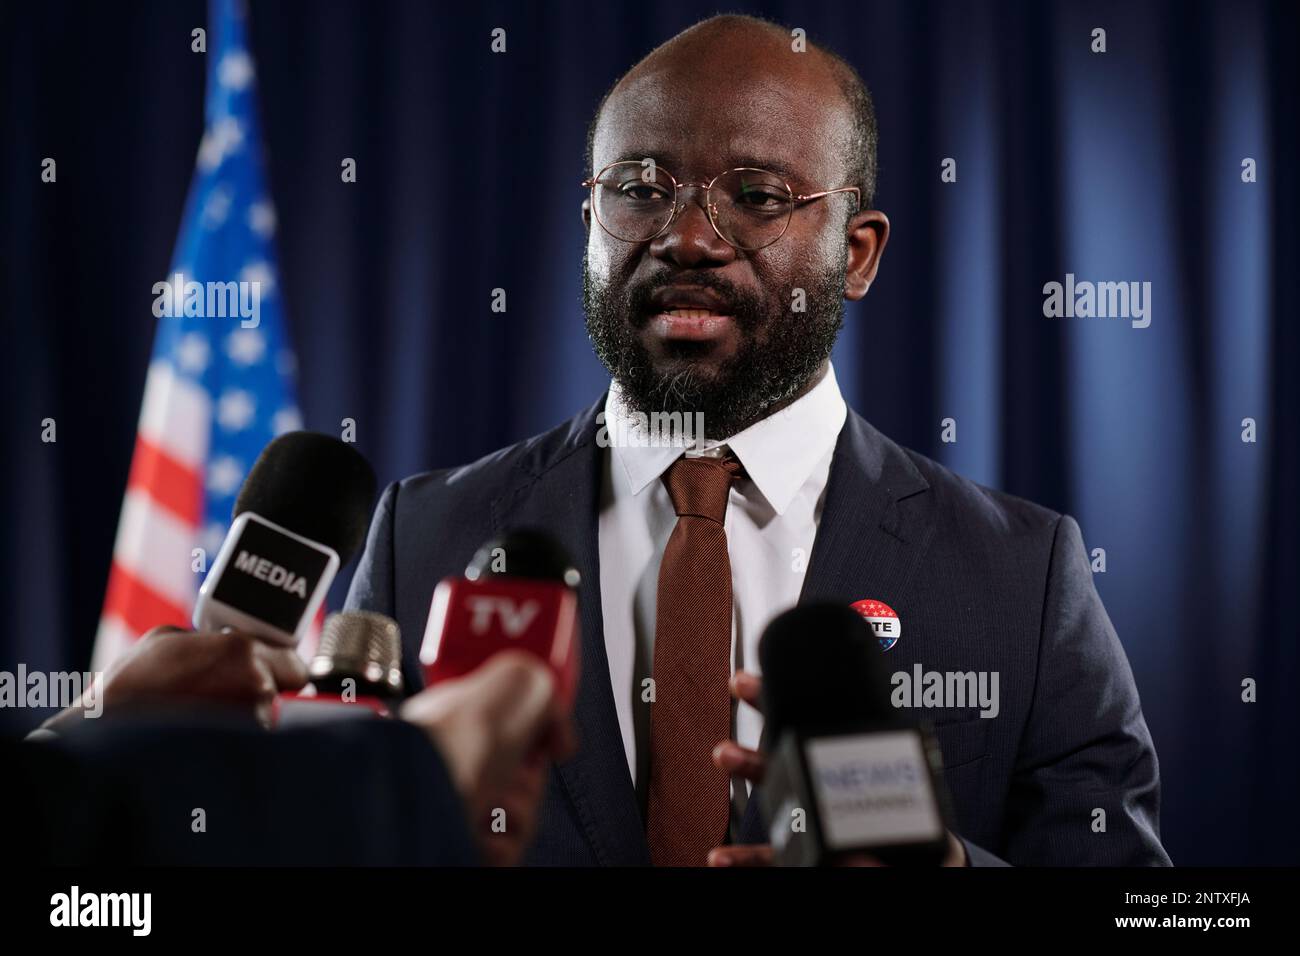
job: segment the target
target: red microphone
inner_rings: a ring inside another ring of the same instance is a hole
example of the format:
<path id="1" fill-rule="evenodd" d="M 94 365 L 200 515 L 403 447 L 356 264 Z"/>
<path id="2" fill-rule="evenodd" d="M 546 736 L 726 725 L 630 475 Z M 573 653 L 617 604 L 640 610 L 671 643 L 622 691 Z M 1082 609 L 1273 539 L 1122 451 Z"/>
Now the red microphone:
<path id="1" fill-rule="evenodd" d="M 313 724 L 343 718 L 391 717 L 402 694 L 400 630 L 396 622 L 382 614 L 360 611 L 348 611 L 329 615 L 326 619 L 317 651 L 308 667 L 311 683 L 299 694 L 278 694 L 272 705 L 271 726 L 278 728 Z"/>
<path id="2" fill-rule="evenodd" d="M 579 636 L 577 588 L 581 578 L 561 546 L 548 533 L 532 530 L 519 530 L 484 545 L 474 557 L 463 578 L 446 578 L 436 586 L 419 656 L 426 686 L 467 674 L 499 651 L 514 649 L 532 653 L 552 670 L 560 697 L 571 707 L 577 687 Z"/>

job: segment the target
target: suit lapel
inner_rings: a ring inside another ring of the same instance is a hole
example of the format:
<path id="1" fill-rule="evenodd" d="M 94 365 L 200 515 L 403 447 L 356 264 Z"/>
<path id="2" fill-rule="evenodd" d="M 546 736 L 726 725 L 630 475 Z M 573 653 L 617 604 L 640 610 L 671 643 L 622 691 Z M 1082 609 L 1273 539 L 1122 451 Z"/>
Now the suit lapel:
<path id="1" fill-rule="evenodd" d="M 598 520 L 603 454 L 595 442 L 597 413 L 605 404 L 603 398 L 573 421 L 558 446 L 540 447 L 521 464 L 521 473 L 512 490 L 493 503 L 493 523 L 498 533 L 509 528 L 534 527 L 550 532 L 563 544 L 581 574 L 580 597 L 581 645 L 580 674 L 575 714 L 581 744 L 578 755 L 556 768 L 600 865 L 648 864 L 650 860 L 634 786 L 629 772 L 610 681 L 604 638 L 599 573 Z"/>
<path id="2" fill-rule="evenodd" d="M 889 441 L 851 410 L 836 446 L 817 533 L 799 602 L 830 601 L 850 603 L 866 597 L 888 602 L 897 601 L 929 543 L 934 527 L 925 497 L 916 498 L 930 487 L 903 450 Z"/>
<path id="3" fill-rule="evenodd" d="M 907 585 L 929 545 L 934 527 L 925 493 L 930 486 L 905 454 L 851 409 L 836 444 L 818 527 L 799 603 L 826 601 L 847 604 L 865 598 L 876 598 L 899 610 Z M 768 842 L 756 799 L 750 799 L 742 822 L 739 839 L 746 844 Z"/>

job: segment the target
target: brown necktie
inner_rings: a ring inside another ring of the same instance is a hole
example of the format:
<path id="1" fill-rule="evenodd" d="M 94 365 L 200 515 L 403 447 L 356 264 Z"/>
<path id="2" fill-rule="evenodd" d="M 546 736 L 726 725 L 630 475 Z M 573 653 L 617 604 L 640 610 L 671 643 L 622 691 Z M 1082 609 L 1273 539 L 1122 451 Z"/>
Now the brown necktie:
<path id="1" fill-rule="evenodd" d="M 647 838 L 655 866 L 704 866 L 709 850 L 724 842 L 728 829 L 730 806 L 728 774 L 713 765 L 711 755 L 715 745 L 731 736 L 731 706 L 729 690 L 732 620 L 731 572 L 724 523 L 730 486 L 742 469 L 736 458 L 682 457 L 671 466 L 663 478 L 678 518 L 664 551 L 658 581 L 655 640 L 653 655 L 654 700 L 651 716 Z"/>

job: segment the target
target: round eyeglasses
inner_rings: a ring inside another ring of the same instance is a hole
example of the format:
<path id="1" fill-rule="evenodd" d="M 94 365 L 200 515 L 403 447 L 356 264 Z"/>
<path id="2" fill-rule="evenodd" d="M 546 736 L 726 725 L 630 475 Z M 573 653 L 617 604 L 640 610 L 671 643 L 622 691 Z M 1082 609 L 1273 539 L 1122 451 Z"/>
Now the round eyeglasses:
<path id="1" fill-rule="evenodd" d="M 705 190 L 705 207 L 710 223 L 719 237 L 740 250 L 755 251 L 777 242 L 787 231 L 795 207 L 834 194 L 851 192 L 860 203 L 860 190 L 856 185 L 807 194 L 795 194 L 782 178 L 761 168 L 740 167 L 724 171 L 707 183 L 679 183 L 667 170 L 651 161 L 628 160 L 611 163 L 581 185 L 591 190 L 591 208 L 599 225 L 613 238 L 632 243 L 649 241 L 664 233 L 687 206 L 677 198 L 686 188 L 697 187 Z"/>
<path id="2" fill-rule="evenodd" d="M 847 186 L 804 195 L 796 194 L 782 178 L 764 170 L 741 165 L 704 182 L 678 182 L 667 169 L 650 161 L 623 160 L 606 166 L 595 176 L 580 183 L 591 190 L 591 210 L 604 231 L 623 242 L 647 242 L 662 235 L 687 206 L 676 197 L 693 185 L 705 190 L 705 207 L 711 226 L 723 241 L 749 252 L 768 247 L 786 234 L 795 207 L 838 193 L 853 193 L 855 202 L 862 202 L 858 186 Z"/>

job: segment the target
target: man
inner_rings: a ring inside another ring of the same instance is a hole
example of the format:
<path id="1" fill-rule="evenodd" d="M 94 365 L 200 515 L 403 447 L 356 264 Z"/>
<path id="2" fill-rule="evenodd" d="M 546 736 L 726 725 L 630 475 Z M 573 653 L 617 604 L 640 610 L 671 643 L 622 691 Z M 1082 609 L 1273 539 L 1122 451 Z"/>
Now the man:
<path id="1" fill-rule="evenodd" d="M 822 50 L 794 51 L 788 31 L 748 17 L 722 16 L 698 24 L 654 51 L 615 84 L 597 111 L 590 133 L 584 292 L 589 334 L 613 380 L 608 394 L 563 426 L 464 467 L 409 478 L 384 492 L 348 603 L 395 616 L 404 633 L 407 681 L 418 681 L 416 653 L 436 580 L 461 571 L 479 544 L 511 527 L 543 526 L 565 543 L 582 574 L 582 675 L 576 708 L 581 751 L 553 773 L 530 861 L 555 864 L 741 864 L 768 861 L 765 833 L 748 785 L 762 775 L 756 669 L 758 635 L 773 615 L 798 601 L 876 599 L 897 612 L 906 634 L 889 653 L 896 669 L 998 675 L 997 718 L 951 704 L 925 714 L 935 722 L 957 815 L 950 864 L 1167 864 L 1158 840 L 1158 766 L 1127 662 L 1092 584 L 1078 526 L 1069 518 L 971 483 L 885 438 L 844 406 L 829 359 L 847 300 L 866 296 L 890 232 L 887 217 L 872 208 L 877 133 L 869 94 L 848 65 Z M 692 448 L 672 447 L 653 432 L 665 420 Z"/>

